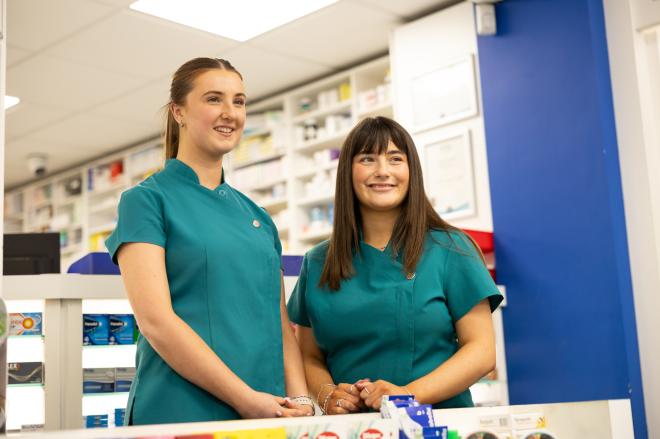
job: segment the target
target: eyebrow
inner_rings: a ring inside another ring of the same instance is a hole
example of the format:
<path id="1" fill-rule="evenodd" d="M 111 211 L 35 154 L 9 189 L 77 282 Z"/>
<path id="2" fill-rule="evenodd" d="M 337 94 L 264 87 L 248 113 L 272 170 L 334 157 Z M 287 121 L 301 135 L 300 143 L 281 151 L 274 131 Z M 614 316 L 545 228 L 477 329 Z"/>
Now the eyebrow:
<path id="1" fill-rule="evenodd" d="M 203 94 L 202 96 L 205 96 L 211 94 L 217 94 L 222 96 L 226 95 L 226 93 L 219 91 L 212 90 Z M 247 98 L 247 96 L 243 93 L 238 93 L 234 96 L 239 97 Z"/>

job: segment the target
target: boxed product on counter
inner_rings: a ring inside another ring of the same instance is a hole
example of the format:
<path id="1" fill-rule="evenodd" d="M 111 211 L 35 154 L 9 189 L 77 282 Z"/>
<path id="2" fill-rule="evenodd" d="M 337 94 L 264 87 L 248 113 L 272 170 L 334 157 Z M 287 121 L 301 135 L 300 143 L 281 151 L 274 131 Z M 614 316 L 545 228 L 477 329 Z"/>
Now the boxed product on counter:
<path id="1" fill-rule="evenodd" d="M 7 364 L 8 370 L 8 384 L 44 384 L 44 364 L 41 362 L 15 362 Z"/>
<path id="2" fill-rule="evenodd" d="M 109 320 L 108 315 L 102 314 L 83 314 L 83 345 L 109 345 Z"/>
<path id="3" fill-rule="evenodd" d="M 28 335 L 42 335 L 42 313 L 38 312 L 34 313 L 24 312 L 26 313 L 9 313 L 9 331 L 8 335 L 12 336 L 21 335 L 27 336 Z"/>
<path id="4" fill-rule="evenodd" d="M 115 383 L 114 392 L 126 392 L 130 391 L 130 387 L 134 379 L 136 370 L 135 367 L 116 367 L 115 370 Z"/>
<path id="5" fill-rule="evenodd" d="M 125 345 L 134 343 L 135 322 L 133 314 L 112 314 L 108 316 L 109 328 L 109 337 L 108 341 L 110 345 Z"/>
<path id="6" fill-rule="evenodd" d="M 115 368 L 85 368 L 83 371 L 83 393 L 111 393 L 115 391 Z"/>
<path id="7" fill-rule="evenodd" d="M 85 416 L 85 428 L 108 428 L 108 417 L 107 413 L 102 415 L 91 415 Z"/>

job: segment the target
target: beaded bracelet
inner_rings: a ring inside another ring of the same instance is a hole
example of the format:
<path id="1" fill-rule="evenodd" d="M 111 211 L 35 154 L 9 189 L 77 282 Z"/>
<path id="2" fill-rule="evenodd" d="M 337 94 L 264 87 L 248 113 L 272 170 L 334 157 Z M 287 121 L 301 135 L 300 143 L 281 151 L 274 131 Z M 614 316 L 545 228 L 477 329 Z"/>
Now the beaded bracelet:
<path id="1" fill-rule="evenodd" d="M 312 398 L 306 395 L 300 395 L 302 396 L 289 397 L 289 400 L 293 401 L 298 405 L 307 405 L 311 407 L 312 409 L 312 414 L 315 414 L 315 406 L 313 401 Z"/>

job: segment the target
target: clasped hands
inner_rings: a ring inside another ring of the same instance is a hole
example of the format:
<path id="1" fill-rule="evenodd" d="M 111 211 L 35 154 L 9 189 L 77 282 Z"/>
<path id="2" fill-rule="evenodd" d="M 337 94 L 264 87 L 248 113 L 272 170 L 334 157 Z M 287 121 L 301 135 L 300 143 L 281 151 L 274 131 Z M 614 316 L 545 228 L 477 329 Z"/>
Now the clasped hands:
<path id="1" fill-rule="evenodd" d="M 345 414 L 359 412 L 368 409 L 379 410 L 382 396 L 387 395 L 407 395 L 411 393 L 403 386 L 398 386 L 383 380 L 379 380 L 372 382 L 368 379 L 362 379 L 353 384 L 341 383 L 333 387 L 328 386 L 328 390 L 319 392 L 319 400 L 317 401 L 326 414 Z"/>

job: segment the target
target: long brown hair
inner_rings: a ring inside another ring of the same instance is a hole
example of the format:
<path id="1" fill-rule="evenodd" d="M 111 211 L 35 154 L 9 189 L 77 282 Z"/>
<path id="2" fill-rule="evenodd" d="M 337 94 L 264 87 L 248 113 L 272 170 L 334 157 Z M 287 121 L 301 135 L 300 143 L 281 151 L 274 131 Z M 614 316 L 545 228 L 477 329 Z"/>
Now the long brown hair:
<path id="1" fill-rule="evenodd" d="M 393 230 L 390 242 L 393 255 L 398 255 L 402 250 L 405 273 L 413 273 L 417 264 L 422 256 L 426 234 L 431 229 L 454 231 L 459 230 L 443 220 L 435 210 L 425 194 L 421 165 L 414 142 L 408 132 L 399 124 L 391 119 L 379 116 L 362 120 L 349 133 L 342 147 L 339 158 L 336 185 L 333 230 L 319 284 L 320 288 L 326 285 L 332 290 L 338 291 L 341 280 L 350 278 L 354 273 L 352 260 L 354 251 L 359 254 L 359 234 L 361 226 L 361 217 L 358 200 L 354 192 L 352 178 L 352 163 L 355 156 L 362 153 L 371 154 L 382 154 L 386 152 L 390 141 L 407 156 L 409 171 L 409 183 L 408 192 L 402 203 L 402 208 Z"/>
<path id="2" fill-rule="evenodd" d="M 236 73 L 243 81 L 243 78 L 239 71 L 227 60 L 215 58 L 208 58 L 200 57 L 188 61 L 179 67 L 173 76 L 170 89 L 170 99 L 164 108 L 166 109 L 165 134 L 164 132 L 165 155 L 166 159 L 176 158 L 178 151 L 180 133 L 178 124 L 172 113 L 172 104 L 184 105 L 186 97 L 193 88 L 195 79 L 201 74 L 213 69 L 227 70 Z"/>

